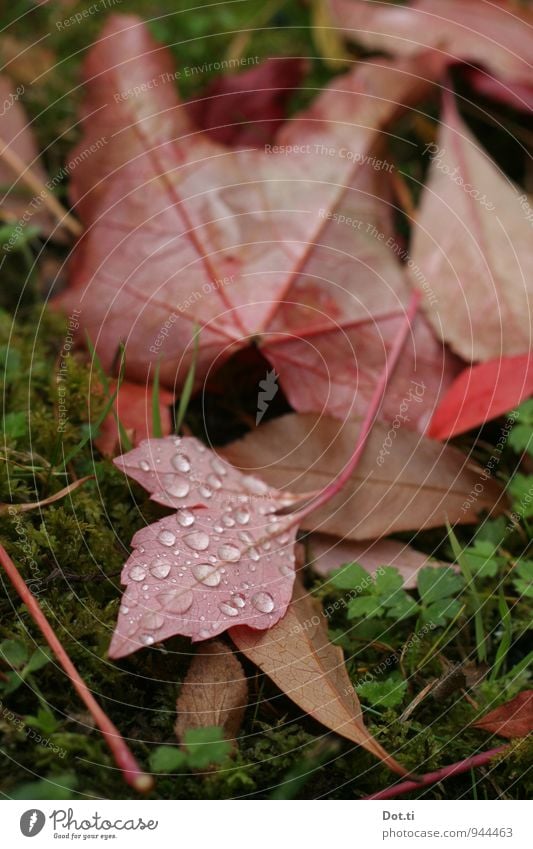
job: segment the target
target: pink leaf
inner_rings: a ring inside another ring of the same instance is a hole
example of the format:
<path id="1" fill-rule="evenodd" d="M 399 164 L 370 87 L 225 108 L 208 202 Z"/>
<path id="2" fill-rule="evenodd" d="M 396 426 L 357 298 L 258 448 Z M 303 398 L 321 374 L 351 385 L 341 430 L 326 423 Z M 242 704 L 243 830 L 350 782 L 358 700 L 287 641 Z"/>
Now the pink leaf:
<path id="1" fill-rule="evenodd" d="M 115 411 L 122 425 L 127 432 L 131 434 L 135 444 L 152 435 L 153 411 L 152 413 L 153 390 L 152 385 L 142 385 L 126 381 L 121 384 L 114 406 Z M 114 415 L 109 413 L 100 430 L 100 434 L 95 443 L 101 453 L 110 456 L 114 454 L 119 442 L 119 427 Z M 163 436 L 169 435 L 172 431 L 172 417 L 170 408 L 174 401 L 174 395 L 170 391 L 160 388 L 159 393 L 159 409 Z M 115 387 L 112 383 L 109 388 L 111 393 L 115 391 Z"/>
<path id="2" fill-rule="evenodd" d="M 264 335 L 265 356 L 280 361 L 280 379 L 296 406 L 343 413 L 360 387 L 359 408 L 365 406 L 406 303 L 407 292 L 401 266 L 391 249 L 377 246 L 380 237 L 354 242 L 354 229 L 341 223 L 335 226 L 329 216 L 356 210 L 369 225 L 376 213 L 372 182 L 377 168 L 370 154 L 386 123 L 428 91 L 439 70 L 429 57 L 415 61 L 364 63 L 336 79 L 319 94 L 312 106 L 281 127 L 270 150 L 233 150 L 197 130 L 174 90 L 170 55 L 152 40 L 144 26 L 134 16 L 113 16 L 88 56 L 83 148 L 97 149 L 73 172 L 72 191 L 88 230 L 75 255 L 69 289 L 58 299 L 63 308 L 81 307 L 83 328 L 95 339 L 104 367 L 110 367 L 119 338 L 126 341 L 128 377 L 141 382 L 161 357 L 161 382 L 170 388 L 183 381 L 191 361 L 196 326 L 201 327 L 196 368 L 197 385 L 232 354 Z M 395 409 L 411 376 L 416 341 L 418 379 L 427 383 L 424 414 L 412 422 L 422 428 L 429 418 L 437 394 L 451 377 L 440 346 L 430 337 L 422 316 L 393 391 Z M 323 373 L 314 381 L 315 363 L 301 361 L 302 379 L 287 374 L 295 354 L 284 349 L 279 336 L 296 335 L 309 347 L 335 348 L 335 385 L 329 396 Z M 346 333 L 355 353 L 342 374 Z M 322 309 L 323 328 L 306 306 L 310 299 Z M 345 323 L 334 326 L 327 314 L 338 316 L 351 303 Z M 334 270 L 334 280 L 327 286 L 318 275 Z M 298 384 L 312 386 L 305 399 Z M 99 149 L 96 142 L 104 135 L 108 142 Z M 391 214 L 383 202 L 385 220 Z M 355 331 L 362 320 L 365 332 Z M 386 292 L 385 307 L 378 299 Z"/>
<path id="3" fill-rule="evenodd" d="M 483 66 L 494 75 L 508 82 L 531 86 L 532 80 L 532 69 L 528 58 L 533 54 L 533 16 L 530 10 L 511 2 L 486 2 L 482 0 L 416 0 L 406 5 L 360 0 L 329 0 L 333 21 L 351 38 L 369 50 L 382 50 L 397 56 L 412 57 L 432 47 L 440 53 L 445 63 L 466 62 Z"/>
<path id="4" fill-rule="evenodd" d="M 425 303 L 426 313 L 436 333 L 467 361 L 478 361 L 527 353 L 531 346 L 531 304 L 533 297 L 533 254 L 531 250 L 532 227 L 529 218 L 531 209 L 526 199 L 499 170 L 458 115 L 452 95 L 446 95 L 438 143 L 429 145 L 427 152 L 432 158 L 428 182 L 425 187 L 413 237 L 412 257 L 415 264 L 431 282 L 434 299 Z"/>
<path id="5" fill-rule="evenodd" d="M 176 634 L 188 635 L 194 642 L 216 636 L 238 622 L 256 629 L 269 628 L 283 616 L 291 597 L 295 574 L 295 546 L 296 527 L 291 518 L 277 518 L 273 512 L 291 501 L 290 497 L 268 486 L 257 478 L 240 473 L 192 437 L 145 440 L 138 448 L 115 460 L 115 464 L 150 492 L 154 501 L 177 508 L 177 512 L 137 532 L 132 541 L 134 552 L 123 568 L 122 581 L 126 586 L 115 633 L 110 648 L 110 657 L 118 658 Z"/>
<path id="6" fill-rule="evenodd" d="M 440 403 L 431 421 L 428 434 L 435 439 L 444 439 L 451 438 L 481 425 L 490 420 L 508 412 L 533 394 L 533 359 L 531 353 L 518 356 L 492 360 L 464 370 L 454 382 Z"/>

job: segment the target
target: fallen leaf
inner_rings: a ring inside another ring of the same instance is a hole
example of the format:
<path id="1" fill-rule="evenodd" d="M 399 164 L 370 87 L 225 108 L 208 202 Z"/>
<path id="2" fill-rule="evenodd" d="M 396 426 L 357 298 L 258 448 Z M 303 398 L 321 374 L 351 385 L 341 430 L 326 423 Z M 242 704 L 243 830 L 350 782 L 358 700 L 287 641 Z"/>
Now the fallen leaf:
<path id="1" fill-rule="evenodd" d="M 129 378 L 141 382 L 161 357 L 161 383 L 173 388 L 185 379 L 193 356 L 195 331 L 200 326 L 195 385 L 200 386 L 209 370 L 257 338 L 267 357 L 284 358 L 280 340 L 298 324 L 298 336 L 315 343 L 318 332 L 327 336 L 322 344 L 332 347 L 332 320 L 351 302 L 346 325 L 337 324 L 340 346 L 336 356 L 336 410 L 352 398 L 359 384 L 369 386 L 403 314 L 408 293 L 398 259 L 389 246 L 384 253 L 366 238 L 360 248 L 371 255 L 354 253 L 354 228 L 331 218 L 359 209 L 362 199 L 373 218 L 375 202 L 367 187 L 381 166 L 372 152 L 385 124 L 430 89 L 438 69 L 432 61 L 362 63 L 324 88 L 311 107 L 284 124 L 276 134 L 275 145 L 267 150 L 237 150 L 221 145 L 197 130 L 174 91 L 171 55 L 153 41 L 144 25 L 134 16 L 112 16 L 87 57 L 83 137 L 73 156 L 88 148 L 94 151 L 79 164 L 72 176 L 71 195 L 88 229 L 76 251 L 69 288 L 55 302 L 63 308 L 81 307 L 83 329 L 95 340 L 104 368 L 109 368 L 119 339 L 127 339 L 126 367 Z M 428 385 L 424 424 L 428 422 L 435 385 L 446 384 L 448 374 L 441 349 L 426 328 L 416 332 L 418 378 Z M 363 321 L 364 331 L 349 337 L 355 350 L 343 375 L 344 334 Z M 299 406 L 296 384 L 286 367 L 279 375 Z M 327 392 L 314 392 L 311 406 L 321 410 L 328 404 Z M 404 374 L 400 397 L 415 354 L 410 350 L 400 372 Z M 325 291 L 320 277 L 337 267 L 332 284 Z M 386 296 L 384 306 L 367 289 L 370 284 Z M 313 381 L 313 363 L 309 363 L 308 385 Z M 314 319 L 307 324 L 299 318 L 302 312 Z"/>
<path id="2" fill-rule="evenodd" d="M 403 57 L 413 57 L 431 48 L 437 50 L 446 65 L 462 62 L 483 66 L 493 76 L 505 81 L 505 88 L 509 93 L 508 102 L 512 102 L 521 89 L 526 88 L 533 94 L 533 72 L 528 58 L 533 54 L 533 15 L 530 9 L 505 0 L 497 3 L 480 0 L 416 0 L 406 5 L 360 0 L 329 0 L 329 8 L 334 25 L 350 39 L 355 41 L 367 50 L 377 50 Z"/>
<path id="3" fill-rule="evenodd" d="M 153 389 L 152 385 L 142 385 L 124 381 L 120 386 L 114 406 L 115 412 L 125 430 L 133 435 L 133 441 L 136 445 L 143 440 L 153 436 Z M 99 451 L 106 456 L 113 456 L 120 443 L 119 436 L 119 428 L 115 415 L 110 414 L 105 420 L 100 429 L 100 433 L 95 443 Z M 174 401 L 174 394 L 163 388 L 159 388 L 159 410 L 161 422 L 162 435 L 167 437 L 172 431 L 173 427 L 171 407 Z M 116 384 L 110 382 L 109 393 L 115 392 Z"/>
<path id="4" fill-rule="evenodd" d="M 244 72 L 236 74 L 226 74 L 217 78 L 201 93 L 185 104 L 187 113 L 198 129 L 205 131 L 210 138 L 222 144 L 243 147 L 262 145 L 273 142 L 274 135 L 285 119 L 285 104 L 300 84 L 305 68 L 305 59 L 275 56 Z"/>
<path id="5" fill-rule="evenodd" d="M 0 76 L 0 147 L 14 152 L 23 163 L 42 184 L 47 183 L 48 177 L 39 157 L 38 147 L 20 98 L 24 91 L 24 85 L 15 86 L 7 76 Z M 46 235 L 50 235 L 57 227 L 55 219 L 43 204 L 36 201 L 34 207 L 30 207 L 31 201 L 35 199 L 35 195 L 8 164 L 3 151 L 0 157 L 0 172 L 1 200 L 3 216 L 14 222 L 21 219 L 26 215 L 20 229 L 25 226 L 26 219 L 29 215 L 28 223 L 41 228 Z"/>
<path id="6" fill-rule="evenodd" d="M 430 280 L 435 302 L 424 301 L 426 313 L 436 333 L 467 361 L 479 361 L 527 353 L 531 346 L 530 304 L 533 297 L 533 255 L 531 251 L 531 223 L 527 217 L 529 206 L 524 204 L 524 197 L 496 167 L 458 115 L 452 94 L 444 97 L 444 110 L 437 143 L 428 147 L 432 162 L 414 231 L 412 257 L 415 264 Z"/>
<path id="7" fill-rule="evenodd" d="M 311 533 L 306 537 L 307 562 L 318 575 L 326 578 L 335 570 L 347 563 L 356 562 L 373 575 L 381 566 L 393 566 L 398 570 L 404 581 L 404 589 L 416 589 L 418 572 L 422 567 L 450 565 L 440 561 L 430 560 L 428 555 L 414 549 L 406 543 L 388 539 L 371 540 L 360 542 L 348 539 L 340 539 L 324 534 Z"/>
<path id="8" fill-rule="evenodd" d="M 482 425 L 488 421 L 509 412 L 533 394 L 533 356 L 529 354 L 492 360 L 474 366 L 463 371 L 448 390 L 440 402 L 432 418 L 428 432 L 430 436 L 436 439 L 448 439 Z"/>
<path id="9" fill-rule="evenodd" d="M 320 606 L 298 584 L 295 596 L 283 618 L 268 631 L 257 632 L 245 626 L 232 627 L 229 633 L 236 646 L 272 680 L 278 688 L 305 712 L 334 732 L 363 747 L 380 759 L 395 772 L 403 776 L 405 769 L 385 751 L 365 727 L 360 704 L 345 667 L 342 649 L 328 642 L 327 623 Z"/>
<path id="10" fill-rule="evenodd" d="M 528 690 L 519 694 L 510 701 L 491 711 L 473 724 L 475 727 L 500 736 L 511 739 L 525 736 L 533 731 L 533 690 Z"/>
<path id="11" fill-rule="evenodd" d="M 400 428 L 393 439 L 387 426 L 377 422 L 372 429 L 364 454 L 349 482 L 328 504 L 313 513 L 303 521 L 302 527 L 356 540 L 373 539 L 402 531 L 425 529 L 451 523 L 471 523 L 476 521 L 475 514 L 483 510 L 499 512 L 504 509 L 504 497 L 498 483 L 490 478 L 481 483 L 483 471 L 453 447 L 440 444 Z M 275 419 L 220 450 L 226 459 L 241 470 L 260 475 L 270 485 L 296 493 L 321 490 L 346 463 L 351 454 L 359 426 L 354 419 L 342 424 L 337 420 L 323 416 L 289 414 Z M 462 510 L 465 500 L 474 493 L 476 497 L 470 509 Z M 387 448 L 387 436 L 392 444 Z"/>
<path id="12" fill-rule="evenodd" d="M 274 517 L 274 511 L 291 502 L 291 497 L 268 486 L 256 477 L 242 474 L 192 437 L 169 437 L 144 441 L 136 448 L 114 461 L 119 468 L 145 488 L 155 502 L 175 508 L 177 512 L 139 530 L 131 540 L 134 551 L 124 566 L 121 580 L 126 587 L 109 652 L 116 659 L 177 634 L 188 636 L 195 642 L 217 636 L 237 621 L 262 629 L 271 627 L 283 615 L 291 599 L 294 577 L 296 526 L 286 528 L 291 519 Z"/>
<path id="13" fill-rule="evenodd" d="M 201 644 L 194 656 L 176 702 L 177 717 L 175 731 L 179 741 L 183 743 L 185 732 L 190 729 L 216 726 L 224 728 L 224 734 L 227 739 L 234 740 L 239 731 L 248 701 L 248 693 L 247 680 L 241 665 L 233 650 L 218 639 Z"/>

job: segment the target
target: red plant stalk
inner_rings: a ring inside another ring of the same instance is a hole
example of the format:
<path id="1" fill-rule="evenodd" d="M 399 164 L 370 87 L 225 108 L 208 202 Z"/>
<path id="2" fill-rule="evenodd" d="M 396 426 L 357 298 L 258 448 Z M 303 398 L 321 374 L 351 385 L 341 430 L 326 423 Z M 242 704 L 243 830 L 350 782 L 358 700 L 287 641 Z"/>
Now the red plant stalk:
<path id="1" fill-rule="evenodd" d="M 367 800 L 382 800 L 395 798 L 420 789 L 450 777 L 461 774 L 468 771 L 473 768 L 485 765 L 490 762 L 490 760 L 508 749 L 508 746 L 504 745 L 470 757 L 422 776 L 417 780 L 407 780 L 391 786 L 374 794 L 364 797 Z"/>
<path id="2" fill-rule="evenodd" d="M 352 455 L 340 473 L 329 483 L 301 510 L 294 513 L 295 519 L 299 523 L 301 519 L 331 500 L 343 487 L 353 474 L 363 452 L 375 419 L 380 407 L 389 381 L 397 364 L 405 342 L 411 330 L 412 323 L 421 300 L 421 293 L 415 290 L 411 297 L 405 313 L 405 320 L 393 343 L 390 353 L 386 360 L 385 366 L 373 393 L 361 426 Z"/>
<path id="3" fill-rule="evenodd" d="M 139 792 L 146 793 L 153 787 L 153 778 L 142 771 L 119 731 L 95 699 L 69 657 L 66 651 L 43 612 L 37 600 L 21 576 L 17 568 L 2 545 L 0 543 L 0 561 L 11 582 L 43 636 L 71 681 L 75 689 L 94 719 L 127 783 Z"/>

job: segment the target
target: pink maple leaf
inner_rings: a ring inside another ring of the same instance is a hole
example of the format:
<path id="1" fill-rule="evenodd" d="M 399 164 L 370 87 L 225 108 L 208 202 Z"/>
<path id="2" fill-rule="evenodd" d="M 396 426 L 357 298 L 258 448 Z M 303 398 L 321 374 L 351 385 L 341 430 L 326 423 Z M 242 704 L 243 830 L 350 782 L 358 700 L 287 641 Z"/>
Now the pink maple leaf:
<path id="1" fill-rule="evenodd" d="M 145 488 L 156 502 L 176 508 L 176 512 L 137 532 L 132 541 L 134 551 L 124 566 L 122 580 L 126 586 L 115 633 L 110 648 L 110 656 L 117 658 L 177 634 L 188 636 L 194 641 L 214 637 L 238 622 L 259 630 L 269 628 L 283 616 L 291 599 L 295 574 L 295 541 L 297 528 L 292 517 L 277 517 L 275 511 L 293 501 L 294 497 L 268 486 L 258 478 L 241 473 L 191 436 L 144 440 L 138 447 L 115 460 L 116 465 Z"/>

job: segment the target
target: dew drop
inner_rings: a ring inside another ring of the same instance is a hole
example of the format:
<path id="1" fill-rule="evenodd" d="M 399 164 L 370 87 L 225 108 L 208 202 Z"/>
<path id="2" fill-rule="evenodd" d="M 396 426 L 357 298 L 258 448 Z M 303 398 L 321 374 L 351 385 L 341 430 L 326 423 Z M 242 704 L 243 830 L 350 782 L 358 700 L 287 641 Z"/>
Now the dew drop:
<path id="1" fill-rule="evenodd" d="M 130 579 L 137 582 L 140 582 L 144 580 L 146 576 L 146 571 L 142 566 L 137 564 L 130 569 L 128 574 Z"/>
<path id="2" fill-rule="evenodd" d="M 171 547 L 175 544 L 176 540 L 176 536 L 170 530 L 164 530 L 159 533 L 157 538 L 160 543 L 164 546 Z"/>
<path id="3" fill-rule="evenodd" d="M 250 519 L 250 511 L 245 508 L 238 508 L 235 513 L 236 519 L 239 524 L 244 525 L 248 523 Z"/>
<path id="4" fill-rule="evenodd" d="M 190 486 L 188 482 L 175 475 L 171 475 L 166 478 L 164 489 L 169 495 L 174 497 L 183 498 L 189 494 Z"/>
<path id="5" fill-rule="evenodd" d="M 225 476 L 227 473 L 227 469 L 223 462 L 218 458 L 214 457 L 211 461 L 211 467 L 215 473 L 221 476 Z"/>
<path id="6" fill-rule="evenodd" d="M 176 590 L 171 591 L 159 594 L 157 598 L 166 612 L 170 613 L 179 614 L 186 612 L 192 605 L 193 601 L 193 593 L 189 590 L 182 591 Z"/>
<path id="7" fill-rule="evenodd" d="M 185 535 L 184 540 L 188 547 L 194 550 L 201 551 L 206 550 L 209 546 L 209 538 L 208 534 L 202 531 L 195 532 Z"/>
<path id="8" fill-rule="evenodd" d="M 272 596 L 266 592 L 262 591 L 255 594 L 252 598 L 252 605 L 260 612 L 266 613 L 270 613 L 274 608 L 274 601 Z"/>
<path id="9" fill-rule="evenodd" d="M 264 494 L 268 490 L 268 486 L 264 482 L 259 479 L 252 476 L 245 476 L 242 480 L 243 484 L 248 491 L 254 494 Z"/>
<path id="10" fill-rule="evenodd" d="M 229 602 L 222 602 L 219 606 L 220 611 L 225 615 L 232 617 L 238 616 L 239 610 Z"/>
<path id="11" fill-rule="evenodd" d="M 194 565 L 192 568 L 192 573 L 195 579 L 206 586 L 215 587 L 219 585 L 221 580 L 221 573 L 212 565 L 208 563 L 200 563 Z"/>
<path id="12" fill-rule="evenodd" d="M 211 634 L 208 628 L 201 628 L 198 633 L 200 638 L 205 639 L 211 638 Z"/>
<path id="13" fill-rule="evenodd" d="M 191 468 L 191 464 L 189 459 L 186 455 L 177 453 L 172 457 L 171 462 L 172 466 L 178 471 L 184 473 L 188 473 Z"/>
<path id="14" fill-rule="evenodd" d="M 279 566 L 279 569 L 280 573 L 284 576 L 290 576 L 294 574 L 294 568 L 287 564 L 283 563 Z"/>
<path id="15" fill-rule="evenodd" d="M 210 487 L 206 485 L 202 485 L 199 490 L 201 495 L 205 498 L 207 499 L 211 498 L 213 494 L 213 490 Z"/>
<path id="16" fill-rule="evenodd" d="M 169 575 L 171 567 L 170 563 L 164 560 L 157 560 L 157 559 L 151 562 L 150 571 L 152 576 L 158 579 L 165 579 Z"/>
<path id="17" fill-rule="evenodd" d="M 232 516 L 228 514 L 224 514 L 222 517 L 222 522 L 225 527 L 234 527 L 235 525 L 235 520 Z"/>
<path id="18" fill-rule="evenodd" d="M 244 596 L 240 593 L 234 593 L 232 596 L 232 603 L 235 607 L 240 608 L 242 609 L 245 605 L 246 601 Z"/>
<path id="19" fill-rule="evenodd" d="M 241 556 L 241 551 L 237 546 L 230 544 L 222 544 L 218 549 L 218 555 L 220 559 L 229 562 L 238 562 Z"/>
<path id="20" fill-rule="evenodd" d="M 260 560 L 260 555 L 256 548 L 252 547 L 247 553 L 251 560 L 256 562 Z"/>
<path id="21" fill-rule="evenodd" d="M 222 488 L 222 483 L 221 478 L 214 474 L 210 474 L 207 478 L 207 482 L 209 486 L 216 490 Z"/>
<path id="22" fill-rule="evenodd" d="M 144 471 L 149 471 L 150 469 L 150 465 L 146 460 L 142 459 L 141 461 L 140 459 L 139 465 L 140 469 Z"/>
<path id="23" fill-rule="evenodd" d="M 140 641 L 143 645 L 148 646 L 154 645 L 155 639 L 152 635 L 148 634 L 142 634 L 140 637 Z"/>
<path id="24" fill-rule="evenodd" d="M 195 521 L 194 515 L 191 511 L 184 509 L 177 512 L 177 520 L 179 524 L 183 527 L 189 527 L 193 525 Z"/>

